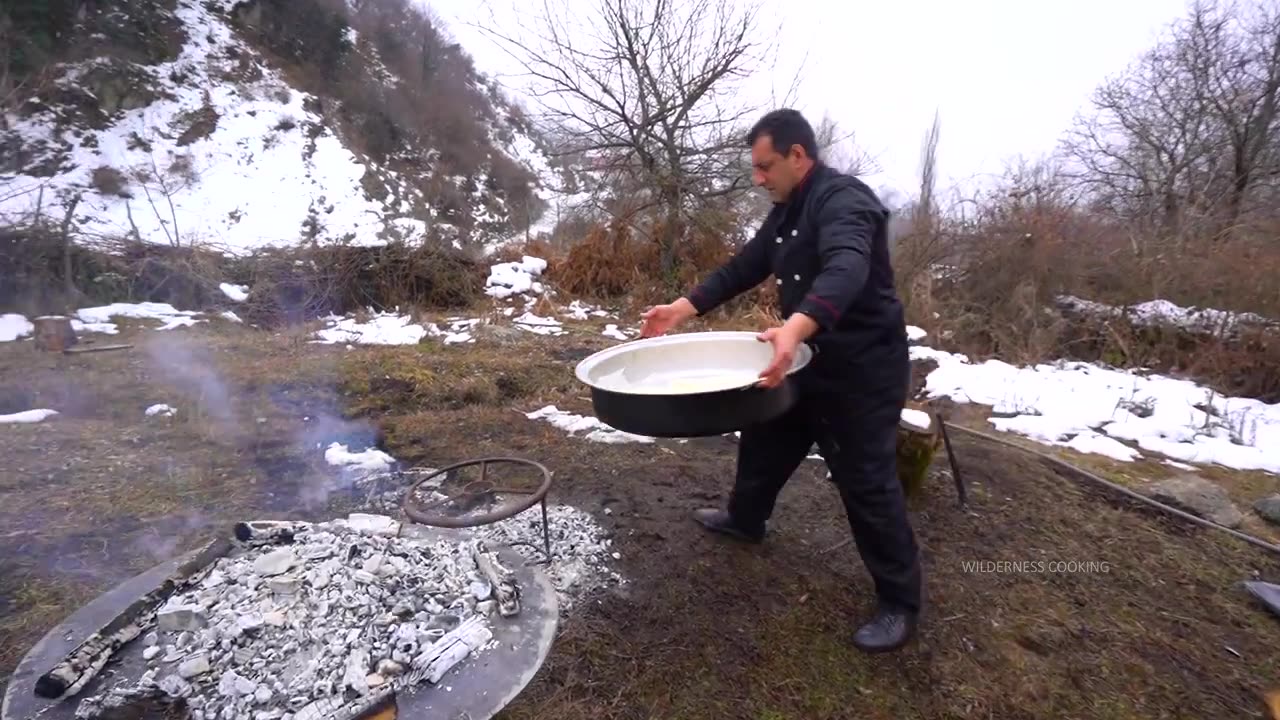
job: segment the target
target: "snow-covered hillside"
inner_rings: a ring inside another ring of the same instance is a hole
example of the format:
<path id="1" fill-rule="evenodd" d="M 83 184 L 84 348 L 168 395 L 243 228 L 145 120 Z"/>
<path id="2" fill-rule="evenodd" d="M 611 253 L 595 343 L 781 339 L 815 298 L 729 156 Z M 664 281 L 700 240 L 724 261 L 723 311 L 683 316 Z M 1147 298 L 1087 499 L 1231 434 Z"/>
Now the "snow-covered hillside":
<path id="1" fill-rule="evenodd" d="M 154 5 L 145 11 L 165 17 L 181 48 L 168 62 L 145 64 L 118 56 L 99 56 L 56 66 L 53 90 L 28 103 L 21 114 L 6 117 L 8 131 L 0 131 L 0 222 L 20 222 L 38 215 L 58 223 L 77 195 L 74 219 L 84 237 L 136 237 L 152 243 L 216 245 L 233 252 L 310 240 L 376 244 L 396 236 L 412 241 L 431 235 L 456 242 L 461 232 L 423 197 L 422 186 L 452 182 L 473 205 L 461 211 L 476 220 L 477 240 L 490 245 L 504 236 L 524 236 L 529 213 L 507 213 L 501 198 L 482 193 L 493 184 L 481 167 L 476 176 L 410 177 L 367 160 L 329 118 L 324 99 L 295 89 L 284 74 L 240 36 L 231 18 L 239 0 L 176 0 L 172 12 Z M 553 200 L 554 175 L 536 142 L 511 121 L 503 107 L 489 131 L 490 143 L 536 176 L 540 198 Z M 434 148 L 406 148 L 432 162 Z M 349 38 L 365 57 L 372 52 L 351 33 Z M 136 12 L 133 5 L 114 12 Z"/>

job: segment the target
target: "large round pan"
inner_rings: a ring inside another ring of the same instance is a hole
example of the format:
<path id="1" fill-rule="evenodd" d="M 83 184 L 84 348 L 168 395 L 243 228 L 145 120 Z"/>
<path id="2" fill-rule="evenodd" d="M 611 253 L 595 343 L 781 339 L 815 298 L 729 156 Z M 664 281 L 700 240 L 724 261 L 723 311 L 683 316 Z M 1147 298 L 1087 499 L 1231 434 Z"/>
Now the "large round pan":
<path id="1" fill-rule="evenodd" d="M 621 431 L 648 436 L 674 438 L 722 435 L 778 416 L 792 408 L 796 398 L 791 375 L 806 366 L 812 357 L 811 347 L 801 344 L 785 381 L 773 389 L 758 386 L 759 375 L 772 361 L 773 345 L 759 340 L 754 332 L 696 332 L 632 341 L 596 353 L 578 363 L 575 374 L 579 380 L 590 387 L 594 412 L 599 420 Z"/>

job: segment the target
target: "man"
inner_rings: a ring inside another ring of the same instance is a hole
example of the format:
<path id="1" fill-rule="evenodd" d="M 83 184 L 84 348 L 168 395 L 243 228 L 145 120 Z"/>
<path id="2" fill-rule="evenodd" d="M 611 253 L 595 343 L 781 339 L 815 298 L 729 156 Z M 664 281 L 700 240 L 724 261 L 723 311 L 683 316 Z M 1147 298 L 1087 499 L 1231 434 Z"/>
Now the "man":
<path id="1" fill-rule="evenodd" d="M 799 112 L 783 108 L 766 114 L 748 133 L 755 183 L 768 191 L 774 204 L 757 233 L 737 254 L 684 297 L 646 310 L 641 333 L 644 338 L 664 334 L 693 316 L 700 316 L 774 275 L 785 324 L 762 332 L 760 339 L 773 344 L 773 361 L 761 374 L 761 386 L 772 387 L 783 381 L 801 342 L 808 342 L 815 351 L 810 364 L 793 376 L 800 397 L 794 409 L 776 420 L 744 429 L 739 442 L 735 483 L 727 509 L 699 509 L 694 517 L 708 529 L 745 541 L 760 543 L 779 492 L 816 442 L 842 499 L 857 549 L 874 582 L 878 602 L 875 616 L 853 634 L 854 645 L 867 652 L 892 651 L 904 645 L 914 634 L 921 605 L 922 579 L 917 547 L 896 469 L 896 431 L 908 390 L 910 367 L 903 307 L 896 294 L 887 245 L 888 212 L 867 185 L 820 162 L 813 128 Z"/>

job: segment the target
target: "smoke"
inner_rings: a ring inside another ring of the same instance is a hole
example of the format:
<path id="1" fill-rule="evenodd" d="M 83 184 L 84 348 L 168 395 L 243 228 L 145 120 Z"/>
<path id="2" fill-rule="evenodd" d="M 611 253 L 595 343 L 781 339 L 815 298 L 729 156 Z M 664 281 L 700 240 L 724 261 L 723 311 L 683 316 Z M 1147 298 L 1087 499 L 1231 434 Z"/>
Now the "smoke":
<path id="1" fill-rule="evenodd" d="M 196 509 L 188 509 L 178 513 L 150 521 L 147 527 L 132 540 L 130 548 L 133 554 L 148 557 L 154 563 L 164 562 L 178 554 L 182 540 L 196 533 L 202 533 L 214 524 L 208 514 Z"/>
<path id="2" fill-rule="evenodd" d="M 286 384 L 269 390 L 270 408 L 260 408 L 253 397 L 241 396 L 222 378 L 209 360 L 210 349 L 180 335 L 158 334 L 146 347 L 146 353 L 154 373 L 206 420 L 224 441 L 229 439 L 245 455 L 255 457 L 274 505 L 291 503 L 295 508 L 313 510 L 324 506 L 334 492 L 348 492 L 361 473 L 328 466 L 324 459 L 325 449 L 337 442 L 355 454 L 379 445 L 377 428 L 368 420 L 345 420 L 335 413 L 336 394 L 331 387 L 322 390 L 301 385 Z M 261 426 L 270 418 L 253 417 L 255 409 L 277 417 L 269 429 Z"/>
<path id="3" fill-rule="evenodd" d="M 210 348 L 198 346 L 189 339 L 175 333 L 156 333 L 145 345 L 145 350 L 151 366 L 163 380 L 170 386 L 170 390 L 183 397 L 196 414 L 210 421 L 223 435 L 231 435 L 241 427 L 237 420 L 236 405 L 232 393 L 206 359 Z"/>

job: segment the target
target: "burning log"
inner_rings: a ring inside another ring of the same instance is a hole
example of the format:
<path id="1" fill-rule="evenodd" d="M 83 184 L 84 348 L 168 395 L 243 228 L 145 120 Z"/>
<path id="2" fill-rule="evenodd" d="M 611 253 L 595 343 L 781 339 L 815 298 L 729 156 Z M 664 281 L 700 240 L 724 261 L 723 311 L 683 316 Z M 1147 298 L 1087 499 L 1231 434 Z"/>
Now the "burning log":
<path id="1" fill-rule="evenodd" d="M 161 604 L 180 589 L 199 579 L 215 560 L 225 554 L 231 545 L 226 538 L 218 538 L 208 544 L 189 560 L 181 565 L 155 588 L 133 603 L 99 630 L 88 637 L 63 660 L 35 681 L 34 692 L 40 697 L 54 699 L 67 695 L 75 695 L 97 674 L 116 651 L 141 634 L 142 630 L 152 622 Z"/>
<path id="2" fill-rule="evenodd" d="M 65 316 L 41 316 L 33 319 L 34 331 L 34 343 L 37 350 L 52 352 L 61 352 L 76 344 L 78 340 L 69 317 Z"/>
<path id="3" fill-rule="evenodd" d="M 502 617 L 511 617 L 517 615 L 520 611 L 519 596 L 519 589 L 510 573 L 501 571 L 495 554 L 485 551 L 482 545 L 478 545 L 475 554 L 475 561 L 481 573 L 490 585 L 492 595 L 496 599 L 499 612 Z"/>

